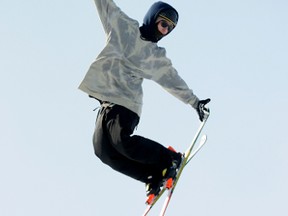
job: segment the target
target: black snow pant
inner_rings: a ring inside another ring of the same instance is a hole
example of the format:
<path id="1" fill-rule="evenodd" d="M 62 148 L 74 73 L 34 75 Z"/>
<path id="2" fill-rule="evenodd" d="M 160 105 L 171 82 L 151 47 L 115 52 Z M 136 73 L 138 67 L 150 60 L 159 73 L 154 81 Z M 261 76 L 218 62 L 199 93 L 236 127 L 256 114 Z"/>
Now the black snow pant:
<path id="1" fill-rule="evenodd" d="M 100 159 L 104 163 L 108 165 L 115 170 L 142 182 L 147 183 L 156 181 L 162 178 L 162 170 L 171 166 L 173 158 L 180 156 L 158 143 L 140 136 L 132 135 L 135 128 L 139 122 L 139 117 L 137 114 L 122 106 L 116 105 L 110 106 L 107 104 L 103 103 L 98 113 L 95 130 L 93 138 L 93 142 L 95 153 Z"/>

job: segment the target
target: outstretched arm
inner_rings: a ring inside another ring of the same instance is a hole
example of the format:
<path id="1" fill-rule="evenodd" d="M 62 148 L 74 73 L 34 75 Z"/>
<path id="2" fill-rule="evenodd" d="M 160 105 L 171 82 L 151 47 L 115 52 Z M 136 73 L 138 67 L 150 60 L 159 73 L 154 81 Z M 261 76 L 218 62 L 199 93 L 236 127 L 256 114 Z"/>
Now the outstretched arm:
<path id="1" fill-rule="evenodd" d="M 163 59 L 162 64 L 156 71 L 152 77 L 152 79 L 162 86 L 165 89 L 170 93 L 185 103 L 189 104 L 196 110 L 199 117 L 200 121 L 203 121 L 205 114 L 205 110 L 208 109 L 204 106 L 211 101 L 209 98 L 205 100 L 199 100 L 198 98 L 188 86 L 185 81 L 181 78 L 176 70 L 172 66 L 172 62 L 168 59 L 166 59 L 166 63 L 168 64 L 164 65 L 165 59 Z"/>
<path id="2" fill-rule="evenodd" d="M 117 6 L 113 0 L 94 0 L 96 7 L 98 11 L 99 16 L 103 26 L 106 33 L 110 33 L 109 32 L 111 28 L 111 23 L 113 19 L 118 16 L 121 12 L 120 8 L 118 7 Z"/>

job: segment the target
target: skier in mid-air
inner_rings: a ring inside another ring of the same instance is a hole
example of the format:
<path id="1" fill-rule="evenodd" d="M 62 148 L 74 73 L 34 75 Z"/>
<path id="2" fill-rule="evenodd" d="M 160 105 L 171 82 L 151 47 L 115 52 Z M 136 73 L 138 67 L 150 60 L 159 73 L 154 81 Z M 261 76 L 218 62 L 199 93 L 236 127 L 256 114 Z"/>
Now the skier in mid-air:
<path id="1" fill-rule="evenodd" d="M 89 69 L 79 88 L 93 98 L 97 99 L 102 104 L 97 116 L 93 142 L 95 153 L 103 162 L 115 170 L 142 182 L 146 183 L 146 192 L 148 196 L 157 194 L 164 179 L 175 177 L 177 168 L 181 165 L 182 154 L 167 148 L 156 142 L 141 136 L 133 135 L 133 131 L 139 122 L 142 106 L 142 85 L 143 79 L 153 80 L 174 96 L 185 103 L 191 105 L 197 112 L 201 121 L 204 117 L 204 105 L 208 103 L 211 99 L 199 100 L 198 98 L 179 75 L 166 55 L 165 49 L 157 46 L 157 42 L 170 33 L 176 27 L 179 15 L 173 7 L 166 3 L 159 1 L 152 5 L 145 16 L 141 27 L 137 21 L 127 16 L 112 0 L 94 0 L 107 37 L 106 45 Z"/>

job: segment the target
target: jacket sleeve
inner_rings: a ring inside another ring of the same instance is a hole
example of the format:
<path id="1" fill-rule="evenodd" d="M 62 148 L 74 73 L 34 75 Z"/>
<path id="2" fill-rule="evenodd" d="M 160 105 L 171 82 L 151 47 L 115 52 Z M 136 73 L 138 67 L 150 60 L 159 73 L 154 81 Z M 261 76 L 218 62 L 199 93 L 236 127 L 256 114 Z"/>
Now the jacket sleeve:
<path id="1" fill-rule="evenodd" d="M 122 12 L 120 8 L 115 4 L 113 0 L 94 0 L 96 5 L 97 10 L 105 32 L 107 35 L 110 31 L 113 20 L 117 19 L 117 17 L 119 17 Z"/>
<path id="2" fill-rule="evenodd" d="M 167 68 L 165 73 L 160 74 L 160 76 L 153 81 L 157 82 L 160 85 L 167 91 L 180 100 L 187 104 L 191 104 L 195 109 L 199 101 L 198 97 L 193 93 L 192 89 L 189 88 L 185 81 L 181 78 L 176 70 L 172 66 L 169 68 Z"/>
<path id="3" fill-rule="evenodd" d="M 172 63 L 170 59 L 166 57 L 166 53 L 165 49 L 161 49 L 162 55 L 159 56 L 159 58 L 156 57 L 152 65 L 154 65 L 150 68 L 151 69 L 145 72 L 150 75 L 148 78 L 146 73 L 146 78 L 150 79 L 154 81 L 164 88 L 167 91 L 180 100 L 187 104 L 191 104 L 195 109 L 199 101 L 198 97 L 193 93 L 192 89 L 190 89 L 186 83 L 181 77 L 178 73 L 176 69 L 172 66 Z"/>

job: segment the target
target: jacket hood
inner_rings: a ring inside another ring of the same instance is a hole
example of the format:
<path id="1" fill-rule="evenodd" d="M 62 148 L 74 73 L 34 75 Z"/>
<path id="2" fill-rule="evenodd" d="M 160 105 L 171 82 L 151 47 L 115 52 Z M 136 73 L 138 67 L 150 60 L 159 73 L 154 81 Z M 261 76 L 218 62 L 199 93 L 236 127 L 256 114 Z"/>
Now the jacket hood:
<path id="1" fill-rule="evenodd" d="M 166 18 L 171 21 L 176 26 L 179 16 L 177 10 L 170 5 L 164 2 L 160 1 L 158 1 L 152 5 L 146 14 L 143 20 L 143 24 L 140 28 L 141 36 L 146 40 L 153 42 L 158 42 L 161 38 L 162 40 L 163 36 L 158 30 L 156 22 L 157 19 L 160 14 L 163 15 L 163 14 L 168 17 Z"/>

